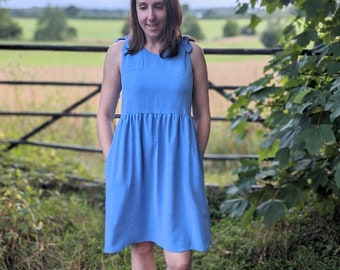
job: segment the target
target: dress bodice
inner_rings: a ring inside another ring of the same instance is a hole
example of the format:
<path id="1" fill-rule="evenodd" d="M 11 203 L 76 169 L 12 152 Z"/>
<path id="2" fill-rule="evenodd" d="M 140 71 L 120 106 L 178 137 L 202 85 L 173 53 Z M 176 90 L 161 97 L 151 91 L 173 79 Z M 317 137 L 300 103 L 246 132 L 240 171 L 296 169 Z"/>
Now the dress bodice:
<path id="1" fill-rule="evenodd" d="M 122 114 L 149 113 L 158 113 L 167 114 L 171 113 L 178 114 L 190 114 L 193 83 L 193 76 L 190 55 L 192 48 L 188 37 L 184 36 L 181 41 L 178 55 L 172 58 L 163 58 L 159 55 L 151 52 L 144 48 L 136 54 L 128 54 L 129 42 L 128 36 L 125 40 L 122 50 L 122 61 L 121 65 L 122 83 Z"/>

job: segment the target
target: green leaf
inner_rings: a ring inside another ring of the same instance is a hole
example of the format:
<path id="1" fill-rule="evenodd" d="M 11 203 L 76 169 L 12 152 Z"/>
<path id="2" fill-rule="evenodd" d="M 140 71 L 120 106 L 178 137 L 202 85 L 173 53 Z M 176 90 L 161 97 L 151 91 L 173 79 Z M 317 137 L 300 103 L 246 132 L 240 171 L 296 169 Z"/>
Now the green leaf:
<path id="1" fill-rule="evenodd" d="M 260 161 L 265 160 L 265 159 L 274 157 L 278 149 L 279 145 L 279 141 L 275 140 L 276 141 L 268 140 L 262 142 L 260 150 L 258 152 Z"/>
<path id="2" fill-rule="evenodd" d="M 251 192 L 252 186 L 256 184 L 255 175 L 253 176 L 248 176 L 250 177 L 244 176 L 239 176 L 239 178 L 236 183 L 237 187 L 239 190 L 239 192 L 247 193 Z"/>
<path id="3" fill-rule="evenodd" d="M 316 202 L 315 205 L 318 210 L 319 211 L 321 215 L 334 215 L 335 206 L 334 201 L 332 198 L 326 198 L 328 199 L 321 200 Z"/>
<path id="4" fill-rule="evenodd" d="M 336 169 L 335 176 L 335 180 L 337 188 L 339 188 L 340 190 L 340 165 L 339 163 Z"/>
<path id="5" fill-rule="evenodd" d="M 254 91 L 253 98 L 254 99 L 257 101 L 261 101 L 261 102 L 265 101 L 268 97 L 269 95 L 277 93 L 279 88 L 277 87 L 264 87 L 260 89 L 259 89 L 256 91 Z"/>
<path id="6" fill-rule="evenodd" d="M 323 5 L 323 1 L 317 0 L 308 0 L 303 3 L 302 8 L 303 9 L 305 10 L 308 18 L 314 17 L 321 8 L 322 10 Z"/>
<path id="7" fill-rule="evenodd" d="M 285 113 L 281 110 L 273 112 L 272 113 L 267 119 L 271 128 L 273 128 L 277 126 L 281 126 L 284 122 L 285 124 L 287 120 L 287 114 Z"/>
<path id="8" fill-rule="evenodd" d="M 241 116 L 242 117 L 239 117 L 233 121 L 230 127 L 230 130 L 236 133 L 239 137 L 243 139 L 246 135 L 247 134 L 247 130 L 246 128 L 248 124 L 247 119 L 246 121 L 245 117 Z"/>
<path id="9" fill-rule="evenodd" d="M 277 172 L 273 169 L 267 169 L 265 170 L 264 170 L 257 175 L 257 179 L 258 178 L 262 180 L 270 181 L 275 180 L 277 176 Z"/>
<path id="10" fill-rule="evenodd" d="M 303 98 L 313 90 L 314 89 L 308 88 L 305 89 L 301 91 L 294 97 L 293 102 L 296 103 L 300 104 L 301 103 Z"/>
<path id="11" fill-rule="evenodd" d="M 325 106 L 326 111 L 327 110 L 332 111 L 332 112 L 330 116 L 330 120 L 333 122 L 336 118 L 340 116 L 340 105 L 339 107 L 340 101 L 340 92 L 339 90 L 336 94 L 330 97 L 328 102 Z"/>
<path id="12" fill-rule="evenodd" d="M 340 90 L 340 77 L 338 78 L 333 82 L 331 87 L 331 91 L 333 91 L 337 89 L 338 90 Z"/>
<path id="13" fill-rule="evenodd" d="M 335 60 L 333 61 L 328 61 L 326 64 L 326 72 L 328 76 L 332 76 L 338 74 L 339 74 L 340 68 L 340 62 Z"/>
<path id="14" fill-rule="evenodd" d="M 292 63 L 290 64 L 289 64 L 280 70 L 280 72 L 279 72 L 281 76 L 287 76 L 295 78 L 299 77 L 299 70 L 298 72 L 299 67 L 297 63 Z"/>
<path id="15" fill-rule="evenodd" d="M 248 9 L 249 5 L 250 4 L 245 3 L 244 2 L 241 6 L 237 7 L 237 9 L 235 13 L 237 14 L 241 14 L 241 15 L 246 13 Z"/>
<path id="16" fill-rule="evenodd" d="M 325 169 L 318 168 L 318 169 L 312 171 L 311 175 L 311 179 L 310 188 L 315 191 L 319 190 L 321 188 L 319 187 L 325 188 L 329 182 L 327 173 L 325 170 Z"/>
<path id="17" fill-rule="evenodd" d="M 340 57 L 340 42 L 335 42 L 337 43 L 334 43 L 330 45 L 329 46 L 328 50 L 328 54 L 333 57 Z M 340 30 L 340 27 L 339 28 Z"/>
<path id="18" fill-rule="evenodd" d="M 258 0 L 250 0 L 251 6 L 254 10 L 255 6 L 256 5 Z"/>
<path id="19" fill-rule="evenodd" d="M 254 14 L 252 14 L 251 17 L 249 25 L 250 28 L 254 31 L 257 25 L 261 22 L 261 18 L 258 16 Z"/>
<path id="20" fill-rule="evenodd" d="M 281 4 L 281 6 L 287 6 L 291 3 L 294 3 L 295 0 L 280 0 Z"/>
<path id="21" fill-rule="evenodd" d="M 279 219 L 285 216 L 286 207 L 282 200 L 272 199 L 271 199 L 267 201 L 258 206 L 255 213 L 256 218 L 264 217 L 264 221 L 266 225 L 271 226 L 275 224 Z"/>
<path id="22" fill-rule="evenodd" d="M 340 26 L 335 26 L 337 27 L 332 28 L 330 32 L 332 37 L 335 38 L 339 36 L 340 36 Z"/>
<path id="23" fill-rule="evenodd" d="M 302 188 L 296 185 L 290 184 L 286 186 L 287 187 L 280 190 L 278 197 L 285 202 L 285 205 L 289 208 L 291 208 L 295 206 L 301 201 L 303 200 L 304 196 L 304 192 Z"/>
<path id="24" fill-rule="evenodd" d="M 275 158 L 279 163 L 279 168 L 282 169 L 283 169 L 288 166 L 290 159 L 290 149 L 287 147 L 286 147 L 278 150 L 275 156 Z"/>
<path id="25" fill-rule="evenodd" d="M 245 96 L 240 96 L 236 99 L 238 100 L 235 102 L 229 107 L 227 115 L 227 119 L 231 120 L 239 114 L 239 111 L 246 107 L 247 107 L 248 103 L 249 103 L 249 99 Z"/>
<path id="26" fill-rule="evenodd" d="M 323 92 L 317 89 L 315 89 L 308 94 L 307 94 L 303 101 L 304 104 L 313 104 L 313 107 L 316 108 L 317 106 L 318 105 L 325 106 L 327 101 L 326 97 Z"/>
<path id="27" fill-rule="evenodd" d="M 304 159 L 299 161 L 298 161 L 294 167 L 295 169 L 295 171 L 303 171 L 309 169 L 310 164 L 311 166 L 312 160 L 310 159 Z"/>
<path id="28" fill-rule="evenodd" d="M 292 24 L 290 24 L 284 28 L 283 33 L 285 36 L 289 36 L 295 34 L 296 32 L 296 27 Z"/>
<path id="29" fill-rule="evenodd" d="M 317 31 L 314 29 L 308 29 L 306 30 L 300 34 L 296 36 L 297 43 L 302 47 L 306 47 L 307 46 L 313 41 L 317 41 L 318 37 Z"/>
<path id="30" fill-rule="evenodd" d="M 312 50 L 312 54 L 315 55 L 325 55 L 327 52 L 329 48 L 325 43 L 321 43 L 321 44 L 315 46 Z"/>
<path id="31" fill-rule="evenodd" d="M 334 133 L 332 129 L 332 125 L 324 124 L 323 125 L 317 126 L 315 125 L 308 128 L 302 131 L 297 137 L 297 141 L 300 142 L 304 142 L 307 150 L 311 155 L 313 155 L 319 151 L 323 146 L 326 143 L 330 143 L 335 141 L 335 138 Z"/>
<path id="32" fill-rule="evenodd" d="M 275 11 L 279 4 L 279 1 L 277 0 L 267 0 L 266 3 L 267 1 L 266 5 L 266 9 L 269 14 L 273 13 Z"/>
<path id="33" fill-rule="evenodd" d="M 243 198 L 235 198 L 237 199 L 233 199 L 225 201 L 221 206 L 220 209 L 223 212 L 229 212 L 231 217 L 234 218 L 238 218 L 242 216 L 246 209 L 248 205 L 248 201 Z"/>

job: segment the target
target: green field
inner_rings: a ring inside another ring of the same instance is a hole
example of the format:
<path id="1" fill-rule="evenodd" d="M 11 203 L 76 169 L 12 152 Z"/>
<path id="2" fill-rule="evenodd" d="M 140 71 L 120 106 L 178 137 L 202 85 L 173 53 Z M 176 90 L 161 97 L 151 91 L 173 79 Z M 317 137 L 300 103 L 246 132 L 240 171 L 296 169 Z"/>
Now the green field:
<path id="1" fill-rule="evenodd" d="M 65 42 L 58 42 L 61 44 L 66 44 L 101 45 L 107 45 L 111 43 L 114 39 L 121 36 L 121 29 L 123 28 L 124 22 L 123 20 L 90 20 L 84 19 L 80 20 L 70 19 L 68 21 L 68 25 L 77 29 L 78 36 L 77 40 Z M 23 33 L 22 42 L 32 42 L 34 34 L 36 27 L 37 19 L 16 18 L 16 20 L 23 29 Z"/>
<path id="2" fill-rule="evenodd" d="M 69 52 L 40 52 L 0 50 L 0 67 L 16 64 L 20 64 L 24 66 L 95 66 L 102 65 L 105 54 L 91 53 Z M 78 35 L 76 40 L 64 42 L 48 42 L 48 44 L 86 45 L 101 46 L 108 46 L 117 38 L 122 36 L 121 31 L 124 24 L 124 20 L 87 20 L 69 20 L 68 24 L 77 29 Z M 202 41 L 198 41 L 202 48 L 263 48 L 257 36 L 250 39 L 240 37 L 228 39 L 222 37 L 222 30 L 225 20 L 221 19 L 217 20 L 200 20 L 199 23 L 206 39 Z M 37 23 L 36 19 L 15 19 L 23 29 L 23 35 L 21 40 L 15 41 L 2 41 L 2 43 L 32 43 L 35 29 Z M 248 57 L 240 56 L 235 56 L 207 55 L 207 62 L 220 62 L 241 61 L 248 60 Z M 247 24 L 249 20 L 243 19 L 238 19 L 240 27 Z M 255 59 L 262 58 L 257 56 L 250 56 Z"/>
<path id="3" fill-rule="evenodd" d="M 121 31 L 125 22 L 124 20 L 105 20 L 75 19 L 69 19 L 68 22 L 69 26 L 76 28 L 78 33 L 78 39 L 71 43 L 101 45 L 108 45 L 115 39 L 122 36 Z M 198 21 L 205 37 L 205 42 L 212 43 L 218 42 L 222 37 L 222 29 L 227 20 L 223 19 L 205 19 Z M 23 34 L 22 41 L 27 42 L 31 42 L 33 38 L 36 27 L 37 19 L 17 18 L 15 19 L 23 29 Z M 250 21 L 247 19 L 238 19 L 237 22 L 240 27 L 247 25 Z M 259 26 L 258 32 L 263 32 L 264 23 Z M 238 44 L 243 47 L 244 47 L 244 44 Z"/>

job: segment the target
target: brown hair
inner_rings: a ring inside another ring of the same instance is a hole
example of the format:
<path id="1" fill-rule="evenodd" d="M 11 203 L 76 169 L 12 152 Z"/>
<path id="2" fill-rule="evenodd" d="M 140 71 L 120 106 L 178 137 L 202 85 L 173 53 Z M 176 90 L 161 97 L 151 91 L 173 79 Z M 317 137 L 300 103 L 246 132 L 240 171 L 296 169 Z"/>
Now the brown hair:
<path id="1" fill-rule="evenodd" d="M 181 31 L 182 15 L 182 10 L 178 0 L 163 0 L 166 10 L 166 24 L 162 39 L 164 40 L 164 45 L 160 52 L 160 57 L 173 57 L 177 55 L 179 49 L 179 45 L 182 35 Z M 140 51 L 144 47 L 146 40 L 145 35 L 142 29 L 139 24 L 137 15 L 136 0 L 131 0 L 131 10 L 130 14 L 131 18 L 131 34 L 129 42 L 129 53 L 134 54 Z"/>

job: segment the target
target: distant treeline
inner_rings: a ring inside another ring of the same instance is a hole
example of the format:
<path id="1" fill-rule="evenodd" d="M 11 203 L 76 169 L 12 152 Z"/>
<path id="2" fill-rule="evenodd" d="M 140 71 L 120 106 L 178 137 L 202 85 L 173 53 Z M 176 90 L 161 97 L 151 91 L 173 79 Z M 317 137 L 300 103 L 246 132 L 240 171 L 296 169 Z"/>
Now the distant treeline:
<path id="1" fill-rule="evenodd" d="M 87 18 L 96 19 L 119 19 L 126 18 L 128 14 L 128 10 L 116 9 L 118 10 L 95 9 L 86 9 L 78 8 L 74 6 L 70 6 L 62 9 L 68 18 L 77 18 L 81 19 L 84 18 L 89 19 Z M 34 8 L 20 9 L 11 9 L 10 12 L 12 17 L 27 18 L 36 18 L 40 16 L 43 12 L 45 8 L 33 7 Z"/>
<path id="2" fill-rule="evenodd" d="M 75 6 L 71 6 L 64 8 L 62 8 L 68 18 L 81 19 L 123 19 L 127 18 L 128 14 L 128 10 L 120 9 L 109 10 L 107 9 L 87 9 L 79 8 Z M 193 15 L 198 18 L 210 19 L 218 19 L 223 18 L 232 17 L 236 16 L 234 8 L 213 8 L 211 9 L 201 9 L 189 10 Z M 29 18 L 36 18 L 40 16 L 44 9 L 45 8 L 32 7 L 34 8 L 18 9 L 11 9 L 10 13 L 12 17 Z"/>

